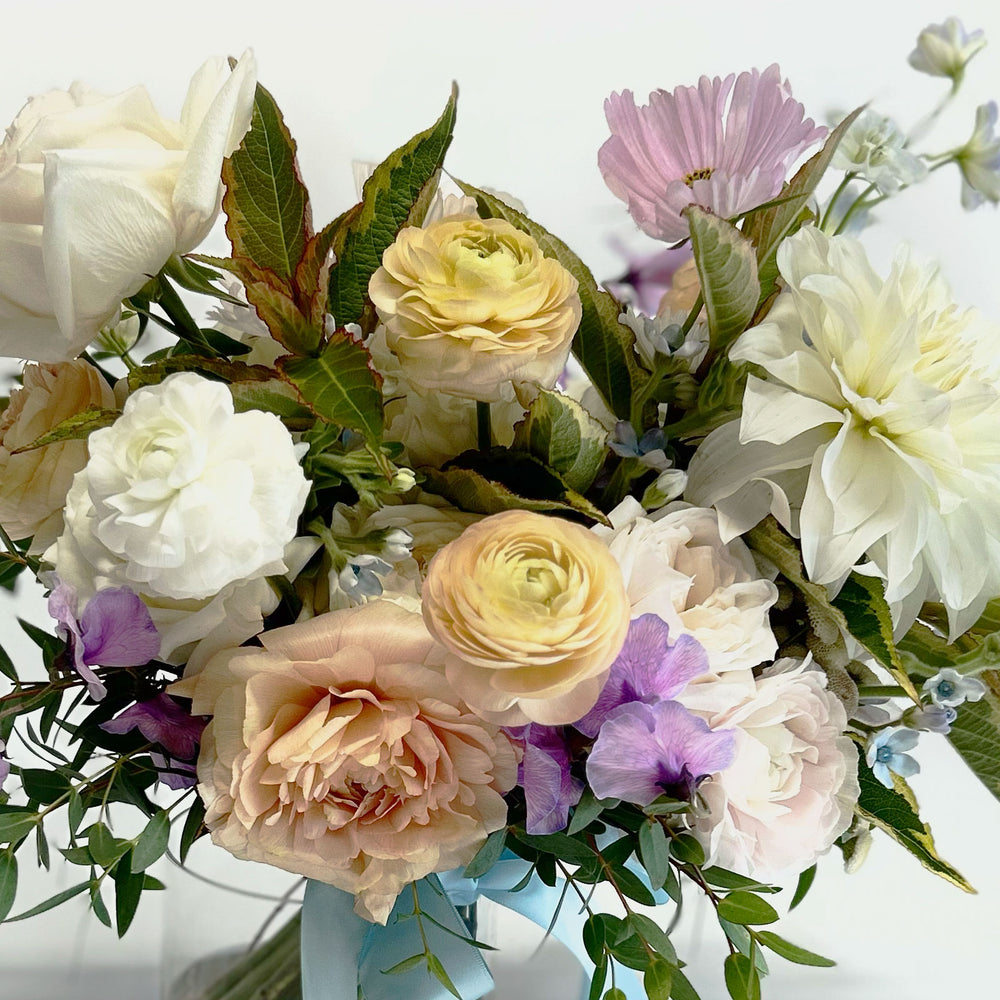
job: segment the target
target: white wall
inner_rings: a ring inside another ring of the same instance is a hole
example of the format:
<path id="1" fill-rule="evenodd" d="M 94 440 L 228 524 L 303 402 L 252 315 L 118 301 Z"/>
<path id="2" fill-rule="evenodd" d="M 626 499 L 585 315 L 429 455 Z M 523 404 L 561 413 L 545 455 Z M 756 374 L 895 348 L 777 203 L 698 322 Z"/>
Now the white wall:
<path id="1" fill-rule="evenodd" d="M 176 0 L 156 5 L 93 0 L 87 3 L 36 2 L 0 5 L 4 41 L 0 123 L 11 120 L 26 96 L 79 78 L 110 92 L 144 81 L 164 113 L 178 113 L 189 75 L 206 55 L 255 48 L 261 79 L 283 106 L 320 224 L 354 203 L 351 159 L 377 160 L 437 117 L 454 78 L 461 87 L 457 132 L 447 165 L 456 176 L 517 194 L 535 217 L 574 247 L 601 277 L 611 277 L 621 264 L 606 242 L 611 231 L 643 243 L 596 170 L 596 150 L 607 134 L 601 103 L 612 89 L 647 91 L 777 61 L 814 118 L 867 101 L 911 124 L 936 101 L 943 84 L 910 71 L 905 59 L 921 26 L 958 13 L 969 27 L 985 27 L 993 43 L 970 67 L 965 109 L 934 151 L 966 139 L 975 103 L 1000 96 L 1000 8 L 991 0 L 969 0 L 951 9 L 926 0 L 750 3 L 745 0 L 637 3 L 441 2 L 273 3 Z M 882 840 L 858 877 L 845 878 L 832 856 L 822 868 L 813 897 L 783 925 L 789 937 L 840 959 L 838 970 L 800 970 L 775 959 L 766 998 L 928 999 L 944 995 L 989 998 L 995 930 L 1000 924 L 1000 862 L 995 851 L 1000 809 L 945 746 L 928 737 L 920 750 L 925 772 L 913 781 L 944 854 L 982 890 L 973 899 L 927 875 L 894 845 Z M 907 238 L 922 256 L 940 258 L 958 299 L 1000 319 L 998 216 L 991 208 L 966 216 L 958 205 L 958 175 L 950 168 L 879 211 L 883 223 L 869 240 L 879 256 Z M 0 981 L 1 1000 L 63 996 L 82 970 L 100 965 L 150 965 L 159 960 L 159 915 L 154 906 L 122 944 L 94 923 L 85 929 L 77 910 L 0 929 L 5 971 Z M 690 922 L 691 951 L 707 960 L 716 953 L 717 931 L 706 921 L 701 942 L 697 920 Z M 706 1000 L 723 995 L 714 957 L 704 971 L 694 963 Z M 27 613 L 41 624 L 45 613 L 37 600 Z M 55 975 L 64 983 L 47 994 L 42 983 Z M 11 640 L 9 619 L 4 616 L 0 642 Z"/>

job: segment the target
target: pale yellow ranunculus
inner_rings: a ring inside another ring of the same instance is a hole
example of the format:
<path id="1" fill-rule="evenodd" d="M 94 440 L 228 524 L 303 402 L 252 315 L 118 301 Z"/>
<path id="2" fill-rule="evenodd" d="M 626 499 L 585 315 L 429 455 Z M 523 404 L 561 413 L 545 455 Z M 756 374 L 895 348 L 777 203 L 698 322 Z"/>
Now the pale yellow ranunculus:
<path id="1" fill-rule="evenodd" d="M 509 726 L 531 721 L 551 725 L 570 723 L 582 717 L 594 704 L 624 640 L 631 613 L 621 571 L 607 547 L 584 527 L 562 519 L 524 511 L 506 511 L 467 527 L 460 537 L 440 550 L 431 562 L 422 591 L 424 618 L 431 633 L 450 651 L 445 664 L 449 682 L 480 715 Z"/>
<path id="2" fill-rule="evenodd" d="M 368 291 L 385 328 L 387 347 L 397 356 L 407 379 L 416 386 L 479 401 L 499 401 L 508 382 L 533 382 L 548 388 L 554 385 L 565 364 L 582 313 L 577 280 L 557 261 L 545 257 L 534 239 L 503 220 L 454 215 L 422 228 L 405 227 L 383 255 L 382 265 L 372 277 Z"/>

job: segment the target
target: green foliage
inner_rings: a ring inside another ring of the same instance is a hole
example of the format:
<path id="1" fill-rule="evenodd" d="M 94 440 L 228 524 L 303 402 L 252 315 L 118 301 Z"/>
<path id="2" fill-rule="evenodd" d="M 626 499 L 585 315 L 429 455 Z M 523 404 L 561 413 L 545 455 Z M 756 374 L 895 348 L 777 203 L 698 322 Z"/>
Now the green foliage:
<path id="1" fill-rule="evenodd" d="M 504 828 L 491 833 L 486 841 L 464 870 L 464 878 L 477 878 L 489 871 L 498 860 L 503 852 L 508 831 Z"/>
<path id="2" fill-rule="evenodd" d="M 546 256 L 557 260 L 577 279 L 582 308 L 581 322 L 573 342 L 573 352 L 609 409 L 621 419 L 633 419 L 633 403 L 650 378 L 639 366 L 634 348 L 635 338 L 631 330 L 619 321 L 623 308 L 611 294 L 599 288 L 589 269 L 563 242 L 542 227 L 495 196 L 460 181 L 456 181 L 465 194 L 476 198 L 480 215 L 489 218 L 502 218 L 534 238 Z"/>
<path id="3" fill-rule="evenodd" d="M 258 83 L 255 95 L 251 127 L 238 148 L 224 163 L 222 176 L 226 187 L 223 208 L 227 217 L 226 230 L 233 247 L 233 256 L 251 261 L 258 267 L 271 271 L 287 282 L 292 277 L 311 235 L 311 216 L 307 192 L 300 176 L 296 160 L 296 145 L 271 94 Z"/>
<path id="4" fill-rule="evenodd" d="M 0 921 L 4 920 L 9 913 L 15 900 L 18 881 L 18 865 L 11 849 L 0 852 Z"/>
<path id="5" fill-rule="evenodd" d="M 641 826 L 639 832 L 639 854 L 653 889 L 660 889 L 666 880 L 670 866 L 670 851 L 666 834 L 661 823 L 651 820 Z"/>
<path id="6" fill-rule="evenodd" d="M 762 931 L 757 933 L 757 941 L 792 963 L 818 967 L 835 967 L 836 962 L 797 946 L 786 940 L 775 933 L 768 931 Z"/>
<path id="7" fill-rule="evenodd" d="M 99 408 L 88 408 L 60 421 L 57 425 L 28 444 L 15 449 L 11 454 L 18 454 L 44 447 L 51 444 L 67 440 L 86 439 L 93 430 L 108 426 L 116 421 L 120 415 L 119 411 Z"/>
<path id="8" fill-rule="evenodd" d="M 978 702 L 967 702 L 961 706 L 947 737 L 971 769 L 995 797 L 1000 798 L 1000 673 L 990 671 L 979 674 L 979 679 L 987 686 L 987 694 Z"/>
<path id="9" fill-rule="evenodd" d="M 757 309 L 760 287 L 757 277 L 757 262 L 753 244 L 730 223 L 693 204 L 683 211 L 690 225 L 691 243 L 707 315 L 710 337 L 710 349 L 714 355 L 726 352 L 731 343 L 747 328 Z"/>
<path id="10" fill-rule="evenodd" d="M 744 890 L 736 890 L 728 893 L 718 904 L 718 914 L 721 918 L 740 925 L 754 925 L 772 923 L 779 919 L 777 911 L 771 905 L 752 892 Z"/>
<path id="11" fill-rule="evenodd" d="M 789 906 L 789 910 L 793 910 L 804 900 L 814 881 L 817 871 L 817 865 L 815 864 L 800 874 L 797 883 L 793 896 Z"/>
<path id="12" fill-rule="evenodd" d="M 859 773 L 860 795 L 856 810 L 857 815 L 882 830 L 911 853 L 924 867 L 967 892 L 976 892 L 957 870 L 939 857 L 929 827 L 920 820 L 916 799 L 904 779 L 894 774 L 894 789 L 885 788 L 875 777 L 861 753 L 859 757 Z"/>
<path id="13" fill-rule="evenodd" d="M 603 426 L 576 401 L 560 393 L 542 390 L 529 407 L 524 420 L 516 426 L 513 448 L 530 454 L 561 476 L 567 487 L 579 493 L 585 492 L 594 481 L 603 464 L 608 450 L 606 445 L 607 433 Z"/>
<path id="14" fill-rule="evenodd" d="M 400 229 L 410 221 L 414 206 L 436 187 L 438 174 L 451 141 L 456 117 L 457 87 L 453 87 L 451 95 L 440 118 L 428 129 L 418 134 L 379 165 L 365 184 L 359 209 L 346 217 L 333 236 L 331 246 L 336 256 L 336 263 L 329 271 L 328 308 L 339 325 L 360 322 L 364 328 L 371 325 L 365 318 L 366 309 L 370 309 L 367 291 L 370 279 L 381 264 L 383 252 L 394 242 Z"/>
<path id="15" fill-rule="evenodd" d="M 136 841 L 132 851 L 131 870 L 134 875 L 142 872 L 159 859 L 167 851 L 170 829 L 170 818 L 168 812 L 161 810 L 154 815 Z"/>
<path id="16" fill-rule="evenodd" d="M 733 953 L 726 958 L 724 964 L 724 977 L 727 990 L 732 1000 L 760 1000 L 761 992 L 759 975 L 753 961 L 743 953 Z"/>

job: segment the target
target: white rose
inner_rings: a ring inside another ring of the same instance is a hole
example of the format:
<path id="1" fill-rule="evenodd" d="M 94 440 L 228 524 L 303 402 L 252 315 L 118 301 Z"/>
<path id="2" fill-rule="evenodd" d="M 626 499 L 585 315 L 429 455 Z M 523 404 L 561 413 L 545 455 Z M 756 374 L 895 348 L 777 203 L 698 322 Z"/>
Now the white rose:
<path id="1" fill-rule="evenodd" d="M 736 751 L 732 765 L 705 781 L 698 790 L 710 810 L 696 821 L 695 829 L 706 847 L 711 863 L 766 882 L 807 868 L 850 827 L 859 792 L 856 748 L 843 733 L 848 720 L 841 701 L 826 688 L 826 675 L 802 661 L 782 659 L 766 670 L 750 691 L 742 678 L 731 684 L 727 678 L 690 686 L 677 698 L 685 707 L 703 716 L 713 729 L 733 729 Z"/>
<path id="2" fill-rule="evenodd" d="M 247 51 L 231 73 L 224 59 L 208 60 L 192 79 L 179 121 L 162 118 L 141 85 L 114 96 L 105 96 L 79 83 L 31 99 L 15 119 L 0 150 L 0 354 L 45 362 L 63 361 L 78 355 L 117 312 L 122 299 L 134 293 L 175 254 L 189 252 L 206 237 L 220 208 L 222 160 L 237 147 L 250 125 L 256 82 L 256 63 Z"/>
<path id="3" fill-rule="evenodd" d="M 628 497 L 609 515 L 613 528 L 597 526 L 590 530 L 603 539 L 622 569 L 633 618 L 652 612 L 668 623 L 673 637 L 689 633 L 705 648 L 713 672 L 750 668 L 771 658 L 778 648 L 769 624 L 768 610 L 777 599 L 777 589 L 771 581 L 761 578 L 749 550 L 738 538 L 724 544 L 721 539 L 716 511 L 676 502 L 648 516 L 636 499 Z"/>

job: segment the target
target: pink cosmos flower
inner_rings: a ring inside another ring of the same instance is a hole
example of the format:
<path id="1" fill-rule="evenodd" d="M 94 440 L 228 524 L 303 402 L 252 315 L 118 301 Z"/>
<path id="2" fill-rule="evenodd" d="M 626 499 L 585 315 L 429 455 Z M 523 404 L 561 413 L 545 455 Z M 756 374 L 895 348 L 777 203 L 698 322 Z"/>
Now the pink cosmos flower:
<path id="1" fill-rule="evenodd" d="M 757 69 L 720 79 L 702 76 L 697 87 L 679 87 L 672 92 L 654 91 L 647 106 L 637 107 L 631 90 L 612 94 L 605 103 L 605 112 L 612 135 L 599 150 L 598 165 L 611 191 L 625 202 L 631 215 L 642 230 L 654 238 L 674 243 L 688 236 L 688 224 L 680 213 L 688 204 L 697 204 L 725 218 L 732 218 L 779 195 L 789 164 L 805 149 L 825 136 L 827 130 L 804 118 L 804 106 L 793 100 L 786 80 L 782 81 L 777 63 L 760 73 Z"/>

